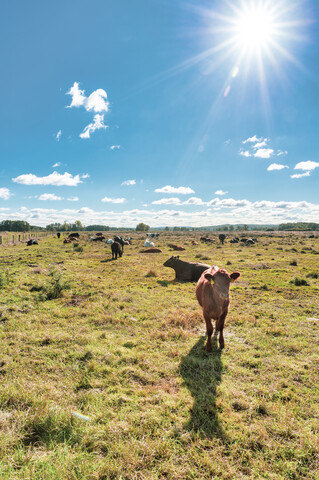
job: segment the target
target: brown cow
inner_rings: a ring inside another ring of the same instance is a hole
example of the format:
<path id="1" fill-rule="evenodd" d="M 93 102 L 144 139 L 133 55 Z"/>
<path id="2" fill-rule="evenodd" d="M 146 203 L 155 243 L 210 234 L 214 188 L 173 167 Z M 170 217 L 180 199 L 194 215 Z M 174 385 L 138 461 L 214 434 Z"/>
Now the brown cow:
<path id="1" fill-rule="evenodd" d="M 162 250 L 161 250 L 157 248 L 151 247 L 140 251 L 140 253 L 162 253 Z"/>
<path id="2" fill-rule="evenodd" d="M 183 246 L 172 244 L 168 244 L 168 248 L 169 247 L 176 251 L 182 251 L 186 250 Z"/>
<path id="3" fill-rule="evenodd" d="M 240 275 L 240 273 L 236 271 L 231 274 L 215 265 L 203 272 L 196 286 L 196 296 L 199 303 L 203 310 L 203 315 L 206 323 L 207 335 L 206 351 L 211 353 L 212 349 L 211 337 L 213 332 L 212 318 L 215 322 L 216 332 L 219 332 L 219 344 L 221 349 L 224 348 L 224 342 L 223 331 L 225 319 L 227 315 L 230 301 L 229 299 L 230 283 L 236 280 Z M 213 280 L 213 284 L 211 284 L 211 280 Z"/>

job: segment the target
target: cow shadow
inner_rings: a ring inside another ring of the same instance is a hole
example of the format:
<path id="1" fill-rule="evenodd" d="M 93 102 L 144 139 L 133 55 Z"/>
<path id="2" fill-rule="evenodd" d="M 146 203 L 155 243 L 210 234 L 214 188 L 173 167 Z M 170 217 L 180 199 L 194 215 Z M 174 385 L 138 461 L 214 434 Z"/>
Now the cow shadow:
<path id="1" fill-rule="evenodd" d="M 212 336 L 212 353 L 207 353 L 204 347 L 206 338 L 202 337 L 192 348 L 188 354 L 182 358 L 180 365 L 180 373 L 194 400 L 190 418 L 184 426 L 187 430 L 194 431 L 206 437 L 219 437 L 225 440 L 225 435 L 219 424 L 216 403 L 216 393 L 218 385 L 221 383 L 223 367 L 221 356 L 222 352 L 217 346 L 217 335 Z"/>

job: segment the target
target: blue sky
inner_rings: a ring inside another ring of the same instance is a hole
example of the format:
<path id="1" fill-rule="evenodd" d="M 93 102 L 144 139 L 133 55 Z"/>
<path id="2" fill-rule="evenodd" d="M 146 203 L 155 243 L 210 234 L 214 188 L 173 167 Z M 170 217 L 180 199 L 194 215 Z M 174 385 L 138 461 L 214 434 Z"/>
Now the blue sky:
<path id="1" fill-rule="evenodd" d="M 2 66 L 0 81 L 2 93 L 0 195 L 0 219 L 23 219 L 34 225 L 80 220 L 85 225 L 96 223 L 114 226 L 134 227 L 142 221 L 152 226 L 200 226 L 227 223 L 279 223 L 295 221 L 319 221 L 318 81 L 319 77 L 318 46 L 319 5 L 315 0 L 214 1 L 146 0 L 78 0 L 47 2 L 14 0 L 1 5 L 2 28 L 0 33 Z"/>

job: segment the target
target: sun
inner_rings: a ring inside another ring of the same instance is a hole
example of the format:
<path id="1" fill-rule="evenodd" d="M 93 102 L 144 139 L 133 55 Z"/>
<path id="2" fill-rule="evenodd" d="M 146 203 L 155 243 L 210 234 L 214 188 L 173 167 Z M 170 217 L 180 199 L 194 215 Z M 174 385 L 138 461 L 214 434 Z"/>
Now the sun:
<path id="1" fill-rule="evenodd" d="M 246 50 L 253 50 L 260 51 L 260 50 L 268 47 L 273 42 L 276 35 L 276 28 L 275 19 L 270 10 L 262 6 L 253 6 L 238 13 L 238 17 L 234 20 L 234 41 L 238 44 L 239 48 Z"/>

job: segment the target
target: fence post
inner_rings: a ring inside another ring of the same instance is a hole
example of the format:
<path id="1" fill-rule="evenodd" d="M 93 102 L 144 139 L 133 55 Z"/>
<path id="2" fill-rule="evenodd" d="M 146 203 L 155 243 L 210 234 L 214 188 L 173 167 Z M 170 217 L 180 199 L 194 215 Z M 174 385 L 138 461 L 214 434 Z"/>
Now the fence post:
<path id="1" fill-rule="evenodd" d="M 0 245 L 2 245 L 2 236 L 0 236 Z"/>

